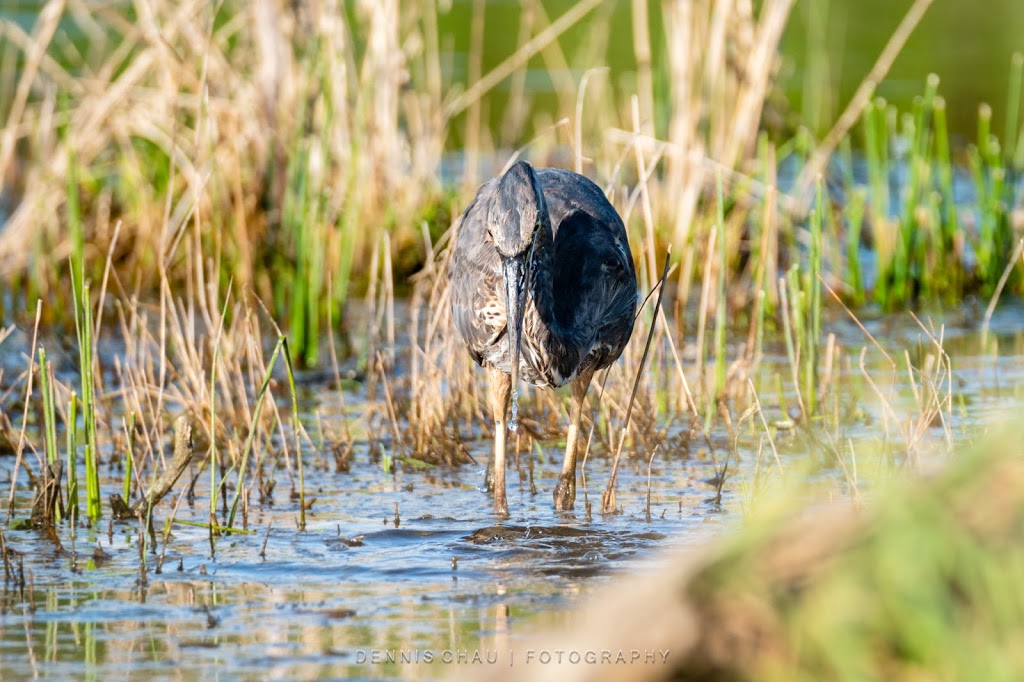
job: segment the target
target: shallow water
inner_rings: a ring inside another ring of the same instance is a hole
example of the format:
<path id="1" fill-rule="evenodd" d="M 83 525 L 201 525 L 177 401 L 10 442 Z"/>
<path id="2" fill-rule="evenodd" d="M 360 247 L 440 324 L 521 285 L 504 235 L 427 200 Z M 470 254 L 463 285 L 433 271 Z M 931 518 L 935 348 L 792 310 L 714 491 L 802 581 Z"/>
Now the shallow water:
<path id="1" fill-rule="evenodd" d="M 509 466 L 509 520 L 496 521 L 481 483 L 491 440 L 481 437 L 465 444 L 479 465 L 421 470 L 399 464 L 392 472 L 369 455 L 366 441 L 357 442 L 349 473 L 335 473 L 332 461 L 307 453 L 307 499 L 314 497 L 305 532 L 298 532 L 298 502 L 289 496 L 287 471 L 278 470 L 274 505 L 252 508 L 247 523 L 253 534 L 218 538 L 213 552 L 206 529 L 175 523 L 158 573 L 159 556 L 148 554 L 145 584 L 141 583 L 137 523 L 105 521 L 97 530 L 60 528 L 60 550 L 40 531 L 5 529 L 6 541 L 23 556 L 26 587 L 8 579 L 0 596 L 0 669 L 5 680 L 33 676 L 107 679 L 146 676 L 153 679 L 372 677 L 418 679 L 446 676 L 502 652 L 538 628 L 565 623 L 578 600 L 619 573 L 651 570 L 666 548 L 698 546 L 739 523 L 759 478 L 772 466 L 755 433 L 743 435 L 719 505 L 714 499 L 715 464 L 700 441 L 686 451 L 658 451 L 650 470 L 651 518 L 646 516 L 647 462 L 630 458 L 619 471 L 619 515 L 596 514 L 611 465 L 606 456 L 591 457 L 580 482 L 576 513 L 554 513 L 550 500 L 561 459 L 560 443 L 550 442 L 531 457 L 536 494 L 530 491 L 530 453 Z M 965 308 L 946 321 L 944 347 L 953 359 L 956 404 L 951 432 L 960 445 L 969 442 L 988 421 L 1018 410 L 1024 395 L 1024 307 L 1009 304 L 998 311 L 992 325 L 999 355 L 978 353 L 977 317 Z M 837 385 L 845 402 L 857 403 L 862 415 L 842 422 L 843 435 L 859 453 L 860 492 L 868 494 L 877 476 L 891 475 L 893 466 L 875 452 L 892 452 L 881 427 L 886 418 L 854 362 Z M 851 495 L 851 480 L 841 465 L 821 461 L 798 430 L 775 434 L 781 466 L 842 501 Z M 907 316 L 864 318 L 865 326 L 894 356 L 922 345 L 920 328 Z M 342 395 L 308 386 L 303 406 L 308 419 L 319 413 L 326 429 L 340 430 Z M 829 328 L 856 359 L 858 347 L 871 345 L 854 324 L 835 319 Z M 182 501 L 176 520 L 206 523 L 209 505 L 202 479 L 193 503 Z M 896 416 L 913 415 L 913 390 L 898 381 L 891 395 Z M 789 372 L 782 352 L 765 359 L 761 375 Z M 924 430 L 921 453 L 944 441 L 938 426 Z M 362 411 L 358 386 L 343 400 L 351 419 Z M 763 395 L 768 420 L 785 420 L 780 405 Z M 716 451 L 729 452 L 729 436 L 719 427 L 712 435 Z M 120 475 L 107 471 L 104 494 L 121 488 Z M 15 507 L 24 516 L 30 504 L 23 484 Z M 156 512 L 159 533 L 172 501 L 163 501 Z M 9 478 L 13 458 L 0 456 L 0 478 Z M 880 376 L 877 351 L 868 371 Z M 590 519 L 584 508 L 588 498 L 596 511 Z"/>
<path id="2" fill-rule="evenodd" d="M 710 463 L 679 461 L 653 467 L 652 521 L 644 520 L 645 473 L 626 466 L 619 487 L 624 514 L 587 520 L 584 513 L 557 514 L 551 509 L 550 476 L 539 482 L 537 496 L 521 489 L 514 473 L 508 494 L 512 518 L 499 523 L 489 511 L 489 498 L 478 488 L 483 472 L 470 468 L 435 473 L 384 473 L 378 465 L 356 462 L 349 474 L 320 474 L 306 533 L 296 532 L 297 504 L 285 501 L 248 519 L 256 534 L 219 539 L 212 555 L 205 529 L 175 525 L 160 575 L 149 572 L 146 586 L 140 586 L 136 524 L 115 523 L 112 534 L 80 530 L 59 554 L 49 539 L 35 531 L 7 531 L 7 541 L 24 554 L 30 589 L 7 591 L 0 608 L 0 667 L 6 674 L 109 677 L 131 672 L 161 679 L 226 674 L 230 677 L 285 678 L 356 675 L 417 677 L 444 674 L 444 662 L 398 670 L 357 660 L 363 651 L 394 650 L 438 652 L 481 649 L 501 631 L 518 633 L 543 614 L 564 611 L 588 585 L 665 545 L 697 542 L 729 516 L 707 500 L 712 492 L 701 480 L 713 474 Z M 194 508 L 182 506 L 177 519 L 204 521 L 208 502 L 198 497 Z M 604 480 L 608 467 L 603 459 L 587 469 Z"/>

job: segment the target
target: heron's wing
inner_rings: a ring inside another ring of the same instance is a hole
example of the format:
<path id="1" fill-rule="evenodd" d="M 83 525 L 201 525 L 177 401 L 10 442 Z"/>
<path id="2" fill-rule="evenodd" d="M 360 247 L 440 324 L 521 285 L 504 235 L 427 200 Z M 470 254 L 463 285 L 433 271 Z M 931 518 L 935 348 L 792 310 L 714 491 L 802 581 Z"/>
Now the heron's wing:
<path id="1" fill-rule="evenodd" d="M 554 245 L 556 269 L 553 274 L 553 312 L 563 329 L 574 331 L 582 344 L 589 344 L 591 352 L 599 351 L 600 356 L 610 356 L 609 363 L 618 356 L 631 335 L 637 295 L 635 274 L 627 245 L 613 238 L 608 229 L 587 212 L 575 211 L 562 218 Z"/>
<path id="2" fill-rule="evenodd" d="M 589 343 L 598 365 L 604 367 L 619 356 L 631 336 L 637 298 L 636 274 L 624 224 L 599 187 L 584 176 L 558 169 L 543 169 L 539 174 L 552 223 L 556 270 L 553 274 L 554 312 L 563 329 L 572 329 L 583 343 Z"/>
<path id="3" fill-rule="evenodd" d="M 541 183 L 553 225 L 553 229 L 557 231 L 557 225 L 565 217 L 577 211 L 582 211 L 593 217 L 597 226 L 609 236 L 620 236 L 625 242 L 626 232 L 620 217 L 605 195 L 602 189 L 587 177 L 564 169 L 544 168 L 536 172 Z"/>
<path id="4" fill-rule="evenodd" d="M 453 318 L 456 327 L 476 362 L 483 364 L 484 358 L 494 355 L 499 349 L 498 341 L 506 333 L 506 308 L 500 292 L 504 292 L 500 260 L 486 229 L 487 208 L 497 183 L 492 180 L 481 187 L 474 199 L 461 218 L 448 271 Z"/>

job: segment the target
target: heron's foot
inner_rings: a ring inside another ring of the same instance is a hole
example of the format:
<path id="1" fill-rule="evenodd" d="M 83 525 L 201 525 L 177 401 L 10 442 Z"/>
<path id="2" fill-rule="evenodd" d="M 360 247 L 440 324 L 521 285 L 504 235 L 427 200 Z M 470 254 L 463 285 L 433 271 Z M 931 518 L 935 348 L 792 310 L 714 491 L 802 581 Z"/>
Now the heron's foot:
<path id="1" fill-rule="evenodd" d="M 494 462 L 492 457 L 488 462 L 484 475 L 484 487 L 487 492 L 494 492 Z"/>
<path id="2" fill-rule="evenodd" d="M 558 482 L 554 490 L 554 506 L 556 510 L 563 511 L 570 511 L 574 509 L 574 505 L 576 494 L 576 482 L 575 471 L 570 474 L 562 473 L 559 477 Z"/>

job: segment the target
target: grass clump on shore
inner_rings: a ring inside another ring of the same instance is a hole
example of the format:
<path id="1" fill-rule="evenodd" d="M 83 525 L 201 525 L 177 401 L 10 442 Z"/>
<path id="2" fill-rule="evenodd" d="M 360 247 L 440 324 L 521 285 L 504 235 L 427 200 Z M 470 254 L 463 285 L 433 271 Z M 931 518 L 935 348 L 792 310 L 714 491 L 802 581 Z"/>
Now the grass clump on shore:
<path id="1" fill-rule="evenodd" d="M 756 679 L 906 679 L 920 675 L 952 679 L 1014 679 L 1024 670 L 1024 661 L 1011 644 L 1021 636 L 1024 619 L 1024 594 L 1016 586 L 1016 570 L 1024 561 L 1021 530 L 1024 526 L 1024 454 L 1018 432 L 991 439 L 985 446 L 962 456 L 931 481 L 903 481 L 885 487 L 860 517 L 844 518 L 844 513 L 831 513 L 818 521 L 803 520 L 771 525 L 754 522 L 725 552 L 696 575 L 687 592 L 707 622 L 728 624 L 724 628 L 707 627 L 707 651 L 723 651 L 712 644 L 717 638 L 739 644 L 733 663 L 720 662 Z"/>
<path id="2" fill-rule="evenodd" d="M 1015 644 L 1024 633 L 1024 594 L 1019 587 L 1019 568 L 1024 562 L 1024 456 L 1020 429 L 1009 428 L 949 464 L 948 468 L 926 480 L 901 480 L 887 484 L 861 510 L 842 505 L 812 512 L 795 509 L 792 499 L 766 504 L 749 515 L 742 531 L 717 546 L 674 558 L 665 569 L 603 588 L 568 631 L 521 643 L 522 648 L 669 651 L 667 665 L 602 666 L 586 668 L 566 664 L 556 672 L 566 679 L 683 679 L 816 681 L 820 680 L 1019 679 L 1024 669 L 1024 658 Z M 521 669 L 505 676 L 523 676 Z"/>

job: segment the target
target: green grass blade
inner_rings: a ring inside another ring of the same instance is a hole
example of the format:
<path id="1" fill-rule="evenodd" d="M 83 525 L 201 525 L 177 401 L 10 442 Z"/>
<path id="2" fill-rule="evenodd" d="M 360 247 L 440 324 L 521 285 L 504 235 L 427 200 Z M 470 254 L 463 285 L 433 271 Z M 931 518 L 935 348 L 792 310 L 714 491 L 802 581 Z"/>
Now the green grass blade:
<path id="1" fill-rule="evenodd" d="M 256 402 L 238 469 L 238 476 L 230 512 L 226 524 L 227 528 L 233 528 L 248 462 L 263 406 L 275 364 L 283 346 L 283 337 L 280 337 L 275 347 L 267 367 L 264 378 L 257 396 Z"/>
<path id="2" fill-rule="evenodd" d="M 279 342 L 283 347 L 284 355 L 288 376 L 292 407 L 292 418 L 295 438 L 296 452 L 296 459 L 299 475 L 300 530 L 304 531 L 306 527 L 306 512 L 304 478 L 304 470 L 301 440 L 301 432 L 297 402 L 297 393 L 293 365 L 286 336 L 281 338 Z"/>

